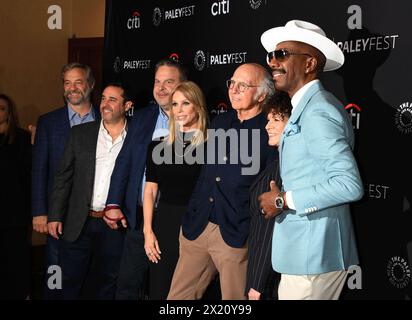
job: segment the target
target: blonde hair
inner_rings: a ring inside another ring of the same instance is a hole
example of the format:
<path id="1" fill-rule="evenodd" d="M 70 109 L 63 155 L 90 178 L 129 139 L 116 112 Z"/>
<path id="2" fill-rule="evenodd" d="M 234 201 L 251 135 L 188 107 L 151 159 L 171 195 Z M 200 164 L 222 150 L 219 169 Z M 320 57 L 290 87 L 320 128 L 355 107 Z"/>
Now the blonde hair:
<path id="1" fill-rule="evenodd" d="M 206 101 L 203 93 L 199 86 L 195 83 L 191 81 L 184 81 L 179 84 L 172 92 L 172 96 L 177 92 L 181 92 L 193 105 L 198 116 L 196 127 L 196 131 L 192 138 L 191 143 L 196 146 L 201 144 L 207 140 L 207 135 L 208 113 L 206 105 Z M 172 111 L 171 110 L 169 121 L 169 131 L 168 144 L 172 144 L 176 139 L 176 132 L 177 128 L 175 119 Z"/>

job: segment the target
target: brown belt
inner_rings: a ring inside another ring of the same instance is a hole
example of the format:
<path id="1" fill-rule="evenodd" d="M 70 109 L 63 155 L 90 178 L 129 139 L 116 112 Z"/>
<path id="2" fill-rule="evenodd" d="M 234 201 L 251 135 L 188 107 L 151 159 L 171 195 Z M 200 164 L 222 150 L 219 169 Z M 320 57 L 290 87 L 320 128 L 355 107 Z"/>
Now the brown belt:
<path id="1" fill-rule="evenodd" d="M 88 215 L 95 218 L 103 218 L 104 215 L 104 211 L 97 211 L 89 210 Z"/>

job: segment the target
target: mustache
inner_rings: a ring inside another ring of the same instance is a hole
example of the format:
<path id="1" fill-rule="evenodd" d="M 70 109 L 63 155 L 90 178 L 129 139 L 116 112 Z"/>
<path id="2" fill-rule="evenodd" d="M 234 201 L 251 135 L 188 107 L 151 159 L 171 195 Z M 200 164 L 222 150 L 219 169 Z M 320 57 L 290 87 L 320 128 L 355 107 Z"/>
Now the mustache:
<path id="1" fill-rule="evenodd" d="M 113 109 L 110 107 L 104 107 L 103 106 L 102 111 L 107 111 L 105 110 L 112 112 L 113 112 Z"/>
<path id="2" fill-rule="evenodd" d="M 84 94 L 79 90 L 77 89 L 75 90 L 68 90 L 64 92 L 65 96 L 69 96 L 67 95 L 74 93 L 82 95 Z"/>
<path id="3" fill-rule="evenodd" d="M 285 69 L 281 68 L 276 68 L 272 69 L 272 74 L 276 72 L 277 73 L 282 73 L 282 74 L 286 73 Z"/>

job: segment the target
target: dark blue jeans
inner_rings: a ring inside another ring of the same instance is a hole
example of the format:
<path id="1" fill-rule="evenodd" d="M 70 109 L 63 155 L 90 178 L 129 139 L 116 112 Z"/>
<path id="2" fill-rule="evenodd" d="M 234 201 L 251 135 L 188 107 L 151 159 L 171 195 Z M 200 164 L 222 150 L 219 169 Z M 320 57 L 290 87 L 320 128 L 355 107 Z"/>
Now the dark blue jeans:
<path id="1" fill-rule="evenodd" d="M 93 278 L 93 285 L 87 298 L 95 299 L 110 300 L 114 299 L 116 290 L 116 283 L 118 275 L 124 240 L 124 231 L 114 230 L 110 229 L 101 218 L 93 218 L 89 217 L 86 222 L 81 234 L 77 240 L 73 242 L 69 242 L 62 240 L 60 248 L 60 263 L 63 275 L 62 294 L 62 299 L 77 299 L 81 298 L 83 286 L 86 280 Z"/>
<path id="2" fill-rule="evenodd" d="M 50 289 L 48 286 L 48 280 L 51 275 L 48 272 L 49 267 L 54 265 L 59 267 L 59 251 L 60 241 L 55 239 L 48 234 L 46 245 L 46 260 L 44 273 L 45 275 L 44 295 L 43 299 L 48 300 L 59 300 L 61 297 L 61 289 Z"/>
<path id="3" fill-rule="evenodd" d="M 144 246 L 144 236 L 141 229 L 136 230 L 127 229 L 125 237 L 124 246 L 117 285 L 116 300 L 140 300 L 145 299 L 147 279 L 148 269 L 148 260 L 145 253 Z"/>

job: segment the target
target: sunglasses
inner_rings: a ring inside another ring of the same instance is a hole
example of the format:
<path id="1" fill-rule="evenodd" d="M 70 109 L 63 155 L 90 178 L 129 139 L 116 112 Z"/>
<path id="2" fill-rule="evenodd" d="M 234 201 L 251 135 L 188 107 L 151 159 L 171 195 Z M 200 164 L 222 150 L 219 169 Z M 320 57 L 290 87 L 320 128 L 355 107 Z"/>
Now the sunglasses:
<path id="1" fill-rule="evenodd" d="M 291 52 L 286 49 L 277 49 L 279 50 L 272 51 L 268 53 L 267 54 L 267 63 L 269 64 L 272 60 L 274 57 L 278 62 L 282 62 L 286 60 L 292 55 L 305 55 L 311 57 L 313 56 L 307 53 L 295 53 Z"/>

